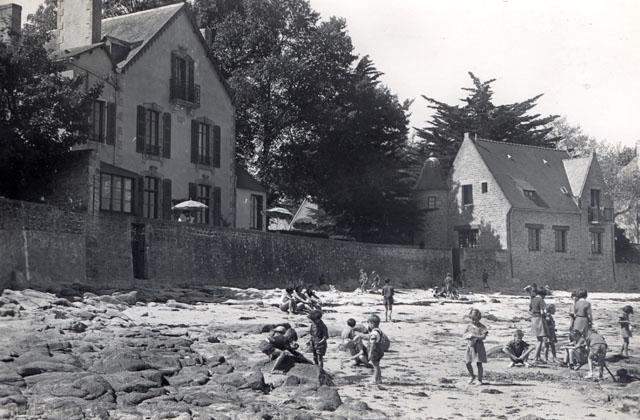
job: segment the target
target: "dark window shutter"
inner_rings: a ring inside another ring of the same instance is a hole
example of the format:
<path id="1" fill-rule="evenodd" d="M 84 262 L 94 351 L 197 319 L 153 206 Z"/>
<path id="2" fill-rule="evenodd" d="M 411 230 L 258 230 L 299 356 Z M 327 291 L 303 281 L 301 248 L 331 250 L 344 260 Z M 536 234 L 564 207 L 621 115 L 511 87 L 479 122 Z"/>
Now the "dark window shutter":
<path id="1" fill-rule="evenodd" d="M 163 116 L 163 158 L 171 158 L 171 113 L 164 113 Z"/>
<path id="2" fill-rule="evenodd" d="M 187 96 L 188 100 L 193 102 L 195 98 L 193 97 L 195 96 L 194 89 L 194 62 L 190 57 L 187 61 L 188 71 L 188 77 L 186 86 L 187 92 Z"/>
<path id="3" fill-rule="evenodd" d="M 198 163 L 198 128 L 199 122 L 195 120 L 192 120 L 191 127 L 191 163 Z"/>
<path id="4" fill-rule="evenodd" d="M 106 138 L 106 142 L 109 146 L 115 144 L 116 130 L 116 104 L 111 102 L 107 103 L 107 117 Z"/>
<path id="5" fill-rule="evenodd" d="M 176 76 L 177 78 L 177 57 L 175 53 L 171 53 L 171 81 L 174 85 L 175 87 Z"/>
<path id="6" fill-rule="evenodd" d="M 221 129 L 219 125 L 214 125 L 213 128 L 213 166 L 220 169 L 221 161 Z"/>
<path id="7" fill-rule="evenodd" d="M 188 199 L 195 200 L 197 200 L 197 187 L 195 183 L 189 183 L 188 189 L 188 193 L 189 195 Z"/>
<path id="8" fill-rule="evenodd" d="M 134 214 L 137 216 L 142 217 L 144 213 L 143 214 L 144 204 L 144 177 L 140 176 L 135 181 L 134 210 Z"/>
<path id="9" fill-rule="evenodd" d="M 172 183 L 171 179 L 164 178 L 162 182 L 162 213 L 163 219 L 168 220 L 172 220 L 171 202 L 172 194 Z"/>
<path id="10" fill-rule="evenodd" d="M 145 143 L 145 115 L 146 111 L 144 106 L 138 105 L 137 108 L 137 120 L 136 143 L 136 152 L 144 153 Z"/>
<path id="11" fill-rule="evenodd" d="M 221 226 L 221 187 L 214 187 L 213 192 L 213 206 L 212 204 L 213 210 L 213 224 L 216 226 Z"/>

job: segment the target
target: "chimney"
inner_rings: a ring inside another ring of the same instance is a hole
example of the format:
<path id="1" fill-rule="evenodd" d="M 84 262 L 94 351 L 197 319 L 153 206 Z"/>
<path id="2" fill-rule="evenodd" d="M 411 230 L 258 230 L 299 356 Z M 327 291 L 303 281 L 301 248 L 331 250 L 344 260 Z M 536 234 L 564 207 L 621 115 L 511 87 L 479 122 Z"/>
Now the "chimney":
<path id="1" fill-rule="evenodd" d="M 20 36 L 21 30 L 21 17 L 22 7 L 17 4 L 10 3 L 0 5 L 0 41 L 7 43 L 11 43 Z"/>
<path id="2" fill-rule="evenodd" d="M 200 31 L 202 35 L 205 40 L 207 47 L 210 48 L 213 41 L 213 33 L 211 28 L 201 28 Z"/>
<path id="3" fill-rule="evenodd" d="M 101 31 L 101 14 L 102 0 L 58 0 L 57 22 L 58 34 L 58 44 L 60 50 L 64 50 L 89 45 L 100 42 L 102 38 Z"/>

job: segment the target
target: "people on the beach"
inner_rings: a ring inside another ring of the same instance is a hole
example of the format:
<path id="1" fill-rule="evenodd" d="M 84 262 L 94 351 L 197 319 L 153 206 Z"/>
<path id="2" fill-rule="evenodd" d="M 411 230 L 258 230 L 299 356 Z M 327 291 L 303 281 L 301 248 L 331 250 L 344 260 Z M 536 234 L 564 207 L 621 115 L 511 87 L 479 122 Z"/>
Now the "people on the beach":
<path id="1" fill-rule="evenodd" d="M 586 343 L 582 339 L 582 334 L 577 330 L 572 330 L 569 334 L 570 343 L 562 348 L 565 350 L 564 365 L 575 370 L 579 369 L 581 365 L 587 363 L 587 357 L 588 353 L 586 347 Z"/>
<path id="2" fill-rule="evenodd" d="M 370 332 L 369 335 L 369 360 L 372 365 L 374 370 L 373 375 L 373 382 L 376 384 L 381 384 L 381 372 L 380 361 L 388 349 L 389 343 L 387 336 L 379 329 L 380 322 L 380 318 L 374 314 L 369 317 L 368 322 Z"/>
<path id="3" fill-rule="evenodd" d="M 369 291 L 375 293 L 377 293 L 380 289 L 380 287 L 381 279 L 379 275 L 376 271 L 372 271 L 370 276 L 371 280 L 370 288 Z"/>
<path id="4" fill-rule="evenodd" d="M 287 325 L 280 325 L 275 328 L 270 336 L 261 341 L 259 348 L 265 354 L 271 357 L 271 360 L 275 360 L 272 370 L 273 372 L 280 367 L 280 364 L 286 355 L 289 354 L 294 358 L 296 362 L 305 363 L 312 363 L 301 354 L 301 353 L 297 351 L 298 346 L 297 342 L 298 336 L 296 330 Z"/>
<path id="5" fill-rule="evenodd" d="M 444 281 L 444 288 L 446 296 L 449 297 L 453 289 L 453 278 L 450 272 L 447 272 Z"/>
<path id="6" fill-rule="evenodd" d="M 599 369 L 599 379 L 603 379 L 603 373 L 605 360 L 607 349 L 607 344 L 603 336 L 598 333 L 595 329 L 588 329 L 586 336 L 583 336 L 583 340 L 585 341 L 588 352 L 588 359 L 589 372 L 584 378 L 593 378 L 593 368 L 594 362 Z"/>
<path id="7" fill-rule="evenodd" d="M 556 343 L 558 342 L 556 332 L 557 332 L 556 327 L 555 321 L 553 317 L 556 311 L 554 304 L 549 304 L 546 308 L 544 317 L 544 321 L 546 324 L 546 336 L 544 340 L 545 349 L 544 354 L 545 362 L 549 362 L 548 361 L 549 352 L 551 352 L 553 362 L 558 363 L 556 351 Z"/>
<path id="8" fill-rule="evenodd" d="M 584 335 L 586 334 L 588 330 L 592 325 L 592 311 L 590 302 L 586 300 L 588 293 L 586 289 L 579 289 L 577 295 L 577 299 L 574 305 L 573 311 L 574 315 L 574 320 L 572 328 L 579 331 Z"/>
<path id="9" fill-rule="evenodd" d="M 634 313 L 633 308 L 629 305 L 625 305 L 621 311 L 621 315 L 619 318 L 619 322 L 621 330 L 621 334 L 623 341 L 622 347 L 619 354 L 622 357 L 629 357 L 629 342 L 632 335 L 631 329 L 630 316 Z"/>
<path id="10" fill-rule="evenodd" d="M 489 289 L 490 288 L 488 283 L 489 275 L 486 270 L 487 269 L 483 269 L 482 278 L 483 286 L 485 289 Z"/>
<path id="11" fill-rule="evenodd" d="M 537 341 L 535 352 L 535 362 L 541 362 L 541 354 L 544 340 L 547 335 L 546 328 L 546 324 L 544 319 L 546 306 L 544 299 L 545 292 L 543 288 L 536 287 L 535 291 L 535 295 L 530 302 L 531 328 L 531 332 L 534 337 L 536 337 Z"/>
<path id="12" fill-rule="evenodd" d="M 483 341 L 488 336 L 488 330 L 480 321 L 481 317 L 481 313 L 478 309 L 472 308 L 468 315 L 471 321 L 467 326 L 463 337 L 467 342 L 467 347 L 465 360 L 467 369 L 470 376 L 469 384 L 474 384 L 476 381 L 472 363 L 476 363 L 478 372 L 477 376 L 478 384 L 483 385 L 483 368 L 482 364 L 487 362 L 487 358 L 485 348 Z"/>
<path id="13" fill-rule="evenodd" d="M 285 312 L 292 314 L 296 313 L 299 309 L 297 305 L 296 300 L 294 296 L 294 287 L 287 287 L 283 292 L 281 297 L 281 301 L 279 305 L 280 309 Z"/>
<path id="14" fill-rule="evenodd" d="M 309 305 L 312 309 L 316 309 L 321 310 L 322 308 L 322 304 L 321 300 L 317 294 L 315 292 L 313 288 L 313 285 L 308 285 L 306 289 L 304 291 L 304 296 L 307 300 Z"/>
<path id="15" fill-rule="evenodd" d="M 393 286 L 390 285 L 391 281 L 388 277 L 385 281 L 385 285 L 382 287 L 382 291 L 383 301 L 385 309 L 385 322 L 392 321 L 392 312 L 394 300 L 394 294 L 395 292 Z"/>
<path id="16" fill-rule="evenodd" d="M 362 294 L 366 292 L 366 286 L 368 282 L 368 276 L 364 270 L 365 269 L 360 268 L 359 275 L 359 282 L 360 286 L 359 290 Z"/>
<path id="17" fill-rule="evenodd" d="M 518 329 L 513 333 L 513 339 L 503 348 L 503 352 L 510 358 L 510 362 L 509 367 L 513 367 L 517 365 L 523 365 L 529 368 L 528 357 L 533 350 L 533 348 L 523 340 L 524 334 L 522 330 Z"/>
<path id="18" fill-rule="evenodd" d="M 319 310 L 312 310 L 307 317 L 312 321 L 309 330 L 310 342 L 314 360 L 314 363 L 323 369 L 324 363 L 323 359 L 327 350 L 328 330 L 326 325 L 322 320 L 322 312 Z"/>

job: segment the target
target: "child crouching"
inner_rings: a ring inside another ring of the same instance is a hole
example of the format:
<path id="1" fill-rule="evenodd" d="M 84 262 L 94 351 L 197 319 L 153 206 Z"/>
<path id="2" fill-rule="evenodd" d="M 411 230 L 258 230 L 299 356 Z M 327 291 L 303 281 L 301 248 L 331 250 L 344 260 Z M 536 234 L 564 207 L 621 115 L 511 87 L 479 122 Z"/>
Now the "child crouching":
<path id="1" fill-rule="evenodd" d="M 509 367 L 513 367 L 517 365 L 523 365 L 529 368 L 528 358 L 529 354 L 533 351 L 533 347 L 526 343 L 523 339 L 524 334 L 522 330 L 518 329 L 513 333 L 513 339 L 503 348 L 503 352 L 509 357 L 511 361 Z"/>

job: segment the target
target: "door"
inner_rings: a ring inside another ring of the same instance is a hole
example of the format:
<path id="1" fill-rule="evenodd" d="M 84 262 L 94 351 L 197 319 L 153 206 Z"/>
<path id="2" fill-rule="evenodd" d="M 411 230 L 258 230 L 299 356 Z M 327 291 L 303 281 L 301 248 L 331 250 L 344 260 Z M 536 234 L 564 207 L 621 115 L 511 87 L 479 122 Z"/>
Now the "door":
<path id="1" fill-rule="evenodd" d="M 457 279 L 461 270 L 461 260 L 463 249 L 459 248 L 453 248 L 452 251 L 452 273 L 454 277 L 452 278 Z"/>
<path id="2" fill-rule="evenodd" d="M 146 239 L 145 241 L 145 225 L 143 224 L 133 223 L 131 231 L 132 260 L 133 264 L 133 274 L 135 279 L 142 279 L 146 278 L 145 267 Z"/>

